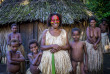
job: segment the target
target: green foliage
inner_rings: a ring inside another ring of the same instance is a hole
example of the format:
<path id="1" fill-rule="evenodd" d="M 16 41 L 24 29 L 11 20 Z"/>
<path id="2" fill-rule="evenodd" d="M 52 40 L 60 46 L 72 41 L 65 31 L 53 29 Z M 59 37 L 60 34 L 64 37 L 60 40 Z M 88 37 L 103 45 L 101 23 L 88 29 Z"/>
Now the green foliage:
<path id="1" fill-rule="evenodd" d="M 103 17 L 104 18 L 110 19 L 110 1 L 108 0 L 88 0 L 86 4 L 89 9 L 93 12 L 94 12 L 95 15 L 99 17 L 98 18 L 100 21 Z"/>

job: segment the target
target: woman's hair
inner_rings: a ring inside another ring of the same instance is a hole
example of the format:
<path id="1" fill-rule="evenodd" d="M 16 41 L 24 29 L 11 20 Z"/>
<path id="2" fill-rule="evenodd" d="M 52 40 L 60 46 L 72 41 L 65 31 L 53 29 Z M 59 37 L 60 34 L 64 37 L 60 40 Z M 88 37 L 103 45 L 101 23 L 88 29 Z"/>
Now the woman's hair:
<path id="1" fill-rule="evenodd" d="M 74 31 L 78 31 L 80 35 L 81 32 L 79 28 L 73 28 L 71 32 L 73 34 Z"/>
<path id="2" fill-rule="evenodd" d="M 62 16 L 60 14 L 56 13 L 51 13 L 48 17 L 47 21 L 47 25 L 50 26 L 51 26 L 51 19 L 53 15 L 57 15 L 59 18 L 60 22 L 59 26 L 61 27 L 62 23 Z"/>
<path id="3" fill-rule="evenodd" d="M 91 17 L 89 18 L 89 22 L 90 24 L 91 20 L 93 20 L 97 21 L 95 17 Z"/>
<path id="4" fill-rule="evenodd" d="M 30 47 L 30 45 L 35 43 L 38 47 L 39 46 L 37 40 L 36 39 L 32 39 L 31 41 L 30 39 L 28 46 L 29 44 L 29 49 Z"/>
<path id="5" fill-rule="evenodd" d="M 13 26 L 17 26 L 16 22 L 15 24 L 14 22 L 11 26 L 12 29 Z"/>
<path id="6" fill-rule="evenodd" d="M 107 23 L 107 19 L 105 18 L 104 18 L 100 21 L 104 22 L 102 21 L 106 21 Z"/>
<path id="7" fill-rule="evenodd" d="M 10 47 L 11 45 L 11 43 L 18 43 L 19 46 L 19 40 L 15 39 L 11 39 L 9 43 Z"/>

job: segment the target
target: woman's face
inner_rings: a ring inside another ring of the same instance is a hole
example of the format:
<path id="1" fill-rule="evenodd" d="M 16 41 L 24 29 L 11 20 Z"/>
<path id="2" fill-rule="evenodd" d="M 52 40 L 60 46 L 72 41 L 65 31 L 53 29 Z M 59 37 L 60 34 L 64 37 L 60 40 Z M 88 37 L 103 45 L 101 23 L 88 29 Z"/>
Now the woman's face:
<path id="1" fill-rule="evenodd" d="M 95 27 L 96 23 L 96 21 L 95 20 L 91 20 L 90 23 L 91 27 Z"/>
<path id="2" fill-rule="evenodd" d="M 51 18 L 51 24 L 54 29 L 58 28 L 60 23 L 59 17 L 57 15 L 53 15 Z"/>

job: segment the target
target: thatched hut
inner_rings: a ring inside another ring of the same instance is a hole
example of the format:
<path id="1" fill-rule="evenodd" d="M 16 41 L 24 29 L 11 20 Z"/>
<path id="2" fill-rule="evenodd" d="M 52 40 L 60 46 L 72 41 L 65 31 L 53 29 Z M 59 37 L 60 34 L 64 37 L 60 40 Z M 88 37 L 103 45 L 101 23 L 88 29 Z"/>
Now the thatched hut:
<path id="1" fill-rule="evenodd" d="M 89 16 L 93 14 L 86 8 L 86 6 L 79 0 L 32 0 L 4 0 L 4 1 L 0 6 L 0 47 L 3 53 L 2 52 L 2 56 L 5 56 L 7 47 L 7 42 L 6 44 L 7 39 L 7 35 L 11 32 L 10 25 L 13 23 L 17 23 L 19 26 L 19 32 L 21 33 L 22 37 L 23 45 L 25 48 L 26 55 L 28 52 L 29 54 L 28 41 L 31 39 L 36 39 L 40 42 L 42 34 L 42 32 L 46 27 L 47 29 L 46 21 L 49 14 L 55 12 L 60 13 L 62 16 L 62 21 L 63 25 L 62 27 L 68 32 L 69 40 L 71 39 L 71 29 L 75 27 L 79 27 L 80 28 L 82 32 L 81 39 L 84 40 L 85 40 L 86 37 L 85 32 L 86 28 L 88 24 L 88 22 L 87 21 Z"/>

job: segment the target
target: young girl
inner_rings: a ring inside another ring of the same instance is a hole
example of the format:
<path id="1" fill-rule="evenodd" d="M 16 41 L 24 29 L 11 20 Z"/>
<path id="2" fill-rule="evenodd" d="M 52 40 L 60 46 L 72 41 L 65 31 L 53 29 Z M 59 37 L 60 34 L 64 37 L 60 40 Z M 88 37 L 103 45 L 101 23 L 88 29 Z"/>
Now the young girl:
<path id="1" fill-rule="evenodd" d="M 40 73 L 40 69 L 39 71 L 38 66 L 39 66 L 42 54 L 41 52 L 38 52 L 38 45 L 37 41 L 33 39 L 34 40 L 29 41 L 29 46 L 31 53 L 28 54 L 28 56 L 30 63 L 30 72 L 33 74 L 39 74 Z M 27 74 L 28 74 L 28 73 L 27 72 Z"/>

